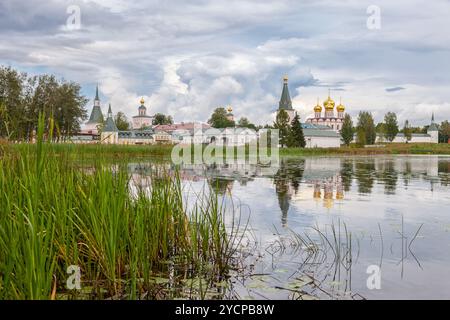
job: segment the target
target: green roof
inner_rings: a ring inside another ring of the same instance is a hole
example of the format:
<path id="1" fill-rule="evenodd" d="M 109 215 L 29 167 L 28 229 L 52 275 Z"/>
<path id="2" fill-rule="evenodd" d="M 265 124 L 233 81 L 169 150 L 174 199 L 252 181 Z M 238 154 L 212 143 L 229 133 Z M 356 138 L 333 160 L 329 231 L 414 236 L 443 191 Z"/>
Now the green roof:
<path id="1" fill-rule="evenodd" d="M 105 120 L 104 119 L 100 106 L 96 103 L 94 102 L 94 105 L 90 115 L 90 117 L 87 123 L 88 124 L 96 124 L 101 123 Z M 95 101 L 99 101 L 98 86 L 97 84 L 96 89 L 96 93 L 94 101 Z"/>
<path id="2" fill-rule="evenodd" d="M 95 100 L 101 100 L 99 99 L 98 88 L 98 84 L 96 87 L 96 93 Z"/>
<path id="3" fill-rule="evenodd" d="M 439 131 L 439 129 L 436 123 L 432 122 L 427 131 L 429 132 L 430 131 Z"/>
<path id="4" fill-rule="evenodd" d="M 108 117 L 105 124 L 104 129 L 103 127 L 103 132 L 114 132 L 118 131 L 118 129 L 113 119 L 112 114 L 111 105 L 109 105 L 108 113 Z"/>
<path id="5" fill-rule="evenodd" d="M 98 123 L 102 123 L 104 120 L 104 118 L 100 107 L 98 106 L 94 106 L 91 113 L 90 117 L 87 123 L 89 124 Z"/>
<path id="6" fill-rule="evenodd" d="M 339 138 L 341 137 L 340 134 L 332 130 L 311 129 L 310 129 L 303 129 L 303 132 L 305 137 L 309 136 L 326 137 L 334 137 Z"/>
<path id="7" fill-rule="evenodd" d="M 292 110 L 292 102 L 290 96 L 288 87 L 288 83 L 287 78 L 285 78 L 282 92 L 280 101 L 279 102 L 279 109 Z"/>

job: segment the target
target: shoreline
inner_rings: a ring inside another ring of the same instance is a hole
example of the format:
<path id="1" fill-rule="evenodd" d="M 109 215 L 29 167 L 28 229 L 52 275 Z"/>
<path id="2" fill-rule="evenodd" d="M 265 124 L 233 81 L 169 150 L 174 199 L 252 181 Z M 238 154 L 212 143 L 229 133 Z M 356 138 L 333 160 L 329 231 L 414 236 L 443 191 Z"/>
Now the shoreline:
<path id="1" fill-rule="evenodd" d="M 388 144 L 378 147 L 357 147 L 352 145 L 348 147 L 334 148 L 279 148 L 279 155 L 283 157 L 302 156 L 356 156 L 361 155 L 365 156 L 384 155 L 450 155 L 450 144 L 440 144 L 411 143 L 407 144 Z M 52 149 L 57 153 L 70 151 L 81 156 L 97 156 L 100 154 L 117 158 L 130 157 L 142 157 L 146 156 L 159 157 L 170 157 L 173 145 L 117 145 L 95 144 L 84 144 L 54 143 Z M 4 144 L 0 146 L 0 155 L 4 152 L 26 149 L 35 149 L 35 144 L 24 143 L 22 144 Z M 248 154 L 248 149 L 245 153 Z"/>

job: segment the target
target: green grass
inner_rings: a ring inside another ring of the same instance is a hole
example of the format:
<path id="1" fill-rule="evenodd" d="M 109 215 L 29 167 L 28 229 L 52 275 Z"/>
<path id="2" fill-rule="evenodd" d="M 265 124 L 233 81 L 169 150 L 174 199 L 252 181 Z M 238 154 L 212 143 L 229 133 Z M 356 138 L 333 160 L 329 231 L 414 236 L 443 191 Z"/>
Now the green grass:
<path id="1" fill-rule="evenodd" d="M 385 144 L 382 146 L 369 148 L 359 147 L 355 145 L 348 146 L 343 146 L 339 148 L 312 148 L 308 149 L 290 148 L 284 148 L 280 149 L 280 156 L 287 156 L 330 155 L 361 155 L 394 154 L 435 154 L 450 155 L 450 144 L 441 144 L 411 143 L 408 144 L 396 143 L 391 144 Z"/>
<path id="2" fill-rule="evenodd" d="M 209 288 L 226 277 L 234 251 L 231 244 L 236 242 L 230 231 L 225 229 L 224 210 L 215 196 L 204 196 L 189 213 L 184 202 L 179 177 L 167 174 L 163 169 L 157 170 L 150 176 L 150 189 L 139 188 L 134 192 L 130 185 L 130 176 L 124 166 L 112 166 L 97 152 L 97 158 L 86 167 L 73 163 L 74 153 L 80 154 L 106 148 L 102 146 L 76 146 L 64 147 L 43 143 L 41 129 L 39 142 L 35 145 L 23 145 L 18 148 L 0 146 L 0 299 L 65 299 L 70 298 L 161 299 L 181 297 L 205 298 Z M 69 276 L 66 271 L 71 264 L 81 267 L 82 291 L 67 290 L 66 281 Z M 115 146 L 108 146 L 108 150 L 118 151 Z M 201 279 L 199 284 L 191 279 Z M 185 288 L 190 282 L 190 291 Z"/>
<path id="3" fill-rule="evenodd" d="M 79 145 L 71 144 L 54 144 L 53 149 L 56 154 L 67 153 L 71 155 L 73 159 L 93 159 L 97 158 L 99 154 L 110 160 L 121 160 L 125 158 L 133 158 L 152 157 L 152 159 L 169 159 L 171 154 L 172 149 L 172 145 L 121 145 L 83 144 Z M 393 143 L 375 148 L 366 148 L 353 145 L 348 147 L 344 146 L 339 148 L 280 148 L 278 153 L 282 156 L 304 156 L 327 155 L 365 155 L 388 154 L 442 154 L 450 155 L 450 144 L 433 144 L 417 143 L 401 144 Z M 15 145 L 10 145 L 9 148 L 20 150 L 25 149 L 29 150 L 30 146 L 26 144 L 19 144 Z M 235 154 L 237 154 L 237 148 L 235 148 Z M 35 144 L 30 147 L 35 148 Z M 246 153 L 249 153 L 247 148 Z"/>

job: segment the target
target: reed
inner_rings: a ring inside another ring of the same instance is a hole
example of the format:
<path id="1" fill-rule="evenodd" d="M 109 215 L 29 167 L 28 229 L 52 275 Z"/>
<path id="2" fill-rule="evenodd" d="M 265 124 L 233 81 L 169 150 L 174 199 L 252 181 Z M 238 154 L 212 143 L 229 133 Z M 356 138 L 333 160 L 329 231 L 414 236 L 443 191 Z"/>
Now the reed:
<path id="1" fill-rule="evenodd" d="M 43 141 L 44 120 L 41 118 L 38 142 L 35 146 L 24 145 L 19 148 L 2 147 L 0 168 L 0 299 L 125 299 L 163 299 L 179 297 L 186 291 L 183 287 L 187 280 L 200 277 L 211 284 L 226 278 L 233 254 L 232 235 L 226 230 L 223 209 L 212 193 L 196 205 L 192 212 L 188 212 L 184 202 L 179 178 L 162 170 L 150 175 L 148 188 L 136 186 L 126 169 L 121 165 L 112 166 L 100 156 L 86 168 L 82 169 L 73 160 L 73 150 L 61 149 Z M 68 278 L 67 268 L 72 265 L 80 266 L 82 290 L 68 290 L 65 285 Z"/>

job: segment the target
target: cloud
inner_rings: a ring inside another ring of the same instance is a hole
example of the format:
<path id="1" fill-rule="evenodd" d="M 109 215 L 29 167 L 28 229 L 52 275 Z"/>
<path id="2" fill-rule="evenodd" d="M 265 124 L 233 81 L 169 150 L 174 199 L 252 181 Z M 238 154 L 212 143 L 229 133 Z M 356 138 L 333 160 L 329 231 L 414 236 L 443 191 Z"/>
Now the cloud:
<path id="1" fill-rule="evenodd" d="M 403 87 L 398 86 L 396 87 L 386 88 L 385 91 L 388 92 L 394 92 L 404 90 L 406 89 Z"/>
<path id="2" fill-rule="evenodd" d="M 283 75 L 288 73 L 290 90 L 294 105 L 304 119 L 312 114 L 312 106 L 326 98 L 329 87 L 335 101 L 341 96 L 348 112 L 354 116 L 362 109 L 370 110 L 380 121 L 387 111 L 397 111 L 402 122 L 406 117 L 415 124 L 426 124 L 433 110 L 437 117 L 449 118 L 450 84 L 450 66 L 448 62 L 450 47 L 449 21 L 446 14 L 450 8 L 449 1 L 437 0 L 423 5 L 422 1 L 379 1 L 382 22 L 380 30 L 367 30 L 366 25 L 368 1 L 303 1 L 285 0 L 264 2 L 245 0 L 218 1 L 206 0 L 137 1 L 133 2 L 117 0 L 44 1 L 4 0 L 0 4 L 0 62 L 33 73 L 48 72 L 82 83 L 84 94 L 93 98 L 95 84 L 99 82 L 103 107 L 111 101 L 114 111 L 123 111 L 130 117 L 135 114 L 141 95 L 145 98 L 150 113 L 161 112 L 172 114 L 176 121 L 206 120 L 215 107 L 231 104 L 237 117 L 244 116 L 257 123 L 271 122 L 281 93 Z M 82 29 L 69 32 L 64 26 L 68 16 L 66 9 L 69 4 L 80 5 Z"/>

